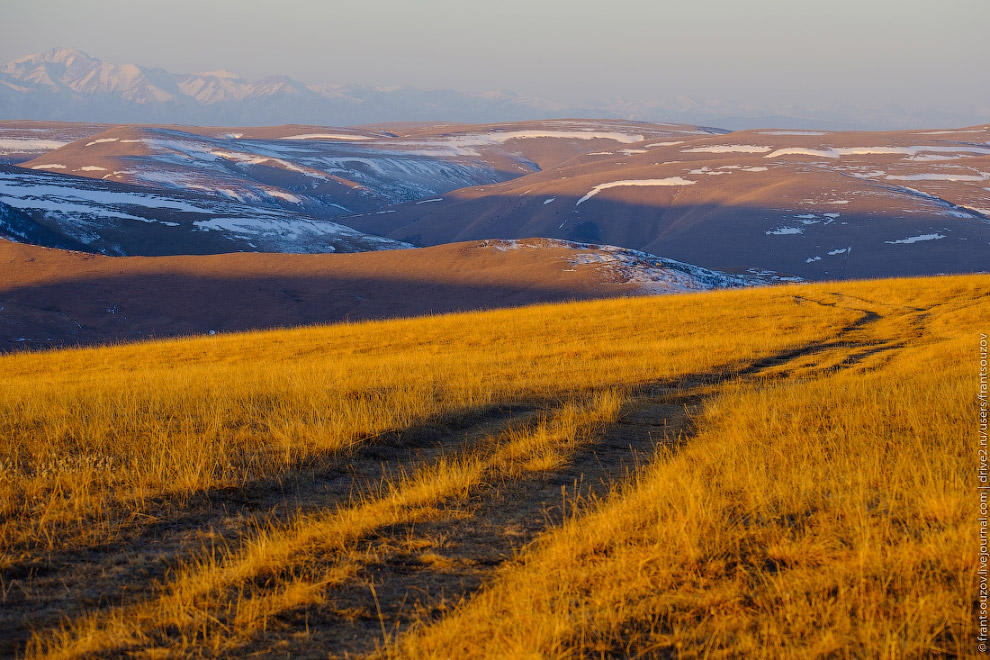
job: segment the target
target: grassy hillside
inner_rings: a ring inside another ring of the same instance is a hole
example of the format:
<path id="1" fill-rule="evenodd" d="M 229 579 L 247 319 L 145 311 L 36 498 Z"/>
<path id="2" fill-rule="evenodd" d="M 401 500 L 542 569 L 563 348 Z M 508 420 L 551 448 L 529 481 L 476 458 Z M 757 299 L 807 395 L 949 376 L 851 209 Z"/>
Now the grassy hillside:
<path id="1" fill-rule="evenodd" d="M 990 317 L 990 277 L 973 276 L 822 284 L 658 298 L 625 299 L 0 357 L 0 654 L 50 658 L 216 656 L 548 657 L 561 658 L 668 655 L 680 657 L 972 655 L 978 531 L 971 486 L 979 337 Z"/>

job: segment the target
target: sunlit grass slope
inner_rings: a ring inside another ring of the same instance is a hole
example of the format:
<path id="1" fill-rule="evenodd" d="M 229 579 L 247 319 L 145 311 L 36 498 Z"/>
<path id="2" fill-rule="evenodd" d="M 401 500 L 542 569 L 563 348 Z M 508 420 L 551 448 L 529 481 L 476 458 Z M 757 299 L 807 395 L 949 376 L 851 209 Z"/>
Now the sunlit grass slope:
<path id="1" fill-rule="evenodd" d="M 977 534 L 973 487 L 979 330 L 987 331 L 990 300 L 928 281 L 928 295 L 911 295 L 908 283 L 846 286 L 841 290 L 882 303 L 853 300 L 854 305 L 875 309 L 886 318 L 854 334 L 877 342 L 875 346 L 822 352 L 788 378 L 726 384 L 706 405 L 696 434 L 679 452 L 665 452 L 630 485 L 583 517 L 550 534 L 453 616 L 422 628 L 399 646 L 409 656 L 597 657 L 599 653 L 639 656 L 671 651 L 680 657 L 964 657 L 976 654 L 974 609 Z"/>
<path id="2" fill-rule="evenodd" d="M 970 488 L 978 339 L 990 315 L 990 278 L 977 276 L 795 286 L 659 298 L 631 299 L 0 357 L 0 571 L 3 602 L 21 618 L 0 619 L 18 642 L 6 648 L 35 657 L 376 653 L 413 657 L 587 657 L 672 654 L 682 657 L 774 657 L 968 655 L 975 644 L 971 610 L 977 547 Z M 551 478 L 624 424 L 631 410 L 668 409 L 673 432 L 656 434 L 657 452 L 601 498 L 574 503 L 564 524 L 549 523 L 509 561 L 471 567 L 473 583 L 455 599 L 411 608 L 410 593 L 377 593 L 373 580 L 402 553 L 434 573 L 457 572 L 443 551 L 445 535 L 421 531 L 492 523 L 483 498 Z M 105 578 L 115 546 L 164 556 L 166 567 Z M 334 469 L 348 476 L 341 495 L 308 493 L 307 481 Z M 61 575 L 66 618 L 31 611 Z M 86 580 L 73 572 L 101 571 L 107 594 L 83 596 Z M 371 622 L 374 639 L 347 640 L 331 631 L 366 630 L 352 620 Z M 431 447 L 407 448 L 403 441 L 431 428 Z M 270 504 L 251 514 L 230 493 Z M 389 438 L 391 472 L 374 452 Z M 277 505 L 292 482 L 293 504 Z M 212 516 L 218 497 L 232 510 Z"/>

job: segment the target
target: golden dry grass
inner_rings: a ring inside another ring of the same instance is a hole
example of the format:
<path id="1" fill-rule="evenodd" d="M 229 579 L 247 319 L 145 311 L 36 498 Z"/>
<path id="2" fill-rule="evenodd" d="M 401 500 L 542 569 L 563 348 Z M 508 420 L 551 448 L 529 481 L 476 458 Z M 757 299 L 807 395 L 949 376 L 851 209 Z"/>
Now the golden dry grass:
<path id="1" fill-rule="evenodd" d="M 674 654 L 678 657 L 961 657 L 976 655 L 973 604 L 977 540 L 972 488 L 977 346 L 990 306 L 985 293 L 967 293 L 947 300 L 892 298 L 926 308 L 888 316 L 884 334 L 860 331 L 876 343 L 876 351 L 851 368 L 723 386 L 701 415 L 698 434 L 678 453 L 666 452 L 631 485 L 583 517 L 550 534 L 457 613 L 418 629 L 399 644 L 400 655 L 414 657 L 607 657 Z M 881 342 L 887 339 L 913 341 L 901 350 Z M 869 293 L 891 303 L 886 290 Z"/>
<path id="2" fill-rule="evenodd" d="M 990 278 L 976 276 L 798 286 L 661 298 L 628 299 L 3 357 L 0 387 L 0 571 L 3 601 L 27 623 L 0 620 L 11 632 L 8 650 L 33 657 L 312 655 L 371 652 L 408 657 L 586 657 L 672 654 L 681 657 L 907 657 L 971 654 L 976 525 L 967 492 L 978 333 L 990 316 Z M 547 518 L 511 560 L 469 565 L 475 546 L 451 541 L 469 527 L 531 518 L 548 500 L 537 488 L 617 432 L 644 436 L 656 454 L 625 479 L 608 483 L 603 497 L 574 502 L 562 525 Z M 84 597 L 87 570 L 104 572 L 116 547 L 165 557 L 128 590 L 109 577 L 110 595 Z M 397 576 L 397 557 L 427 577 L 458 575 L 460 589 L 447 598 L 419 597 L 368 576 Z M 69 618 L 31 612 L 61 578 Z M 306 486 L 325 470 L 350 470 L 347 489 L 337 494 Z M 626 423 L 633 410 L 663 410 L 670 433 Z M 257 511 L 224 496 L 267 497 Z M 425 428 L 432 435 L 428 448 L 403 444 Z M 397 441 L 384 460 L 375 453 L 386 437 Z M 486 510 L 485 500 L 509 498 Z"/>

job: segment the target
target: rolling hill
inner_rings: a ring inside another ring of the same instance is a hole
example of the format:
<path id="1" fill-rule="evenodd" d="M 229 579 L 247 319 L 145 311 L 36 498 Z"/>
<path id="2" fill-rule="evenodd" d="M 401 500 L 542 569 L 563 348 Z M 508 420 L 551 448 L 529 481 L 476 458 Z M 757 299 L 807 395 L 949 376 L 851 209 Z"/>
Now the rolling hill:
<path id="1" fill-rule="evenodd" d="M 0 205 L 6 237 L 45 245 L 118 255 L 196 254 L 241 251 L 284 252 L 351 252 L 404 246 L 395 241 L 362 234 L 333 221 L 360 211 L 387 214 L 391 205 L 411 200 L 418 204 L 437 203 L 439 195 L 467 186 L 496 183 L 559 163 L 594 148 L 611 147 L 643 139 L 708 134 L 698 127 L 611 122 L 560 121 L 461 127 L 412 126 L 400 134 L 377 128 L 367 130 L 304 126 L 231 129 L 156 127 L 116 127 L 88 136 L 13 167 L 0 167 Z M 17 124 L 8 131 L 20 136 L 33 128 Z"/>
<path id="2" fill-rule="evenodd" d="M 990 127 L 897 132 L 846 132 L 771 130 L 728 132 L 692 126 L 596 120 L 558 120 L 490 125 L 382 124 L 345 128 L 295 125 L 259 128 L 120 126 L 94 133 L 0 172 L 0 209 L 6 208 L 8 237 L 46 245 L 115 254 L 185 254 L 226 251 L 353 251 L 412 244 L 426 246 L 459 241 L 540 237 L 619 246 L 727 272 L 775 274 L 812 280 L 984 271 L 990 236 Z M 153 207 L 167 198 L 174 209 L 142 211 L 92 203 L 93 192 L 75 193 L 73 187 L 129 197 L 142 189 Z M 87 216 L 61 215 L 45 196 L 50 186 L 64 186 L 58 207 L 80 209 L 73 197 L 87 197 Z M 179 213 L 176 204 L 199 207 L 193 214 Z"/>
<path id="3" fill-rule="evenodd" d="M 16 164 L 50 152 L 71 143 L 110 128 L 108 124 L 90 124 L 79 122 L 22 121 L 2 120 L 0 124 L 0 164 Z"/>
<path id="4" fill-rule="evenodd" d="M 771 281 L 755 277 L 731 276 L 629 250 L 546 240 L 469 242 L 422 249 L 346 254 L 297 255 L 285 254 L 227 254 L 207 256 L 139 257 L 107 257 L 0 241 L 0 352 L 267 328 L 422 315 L 559 301 L 651 293 L 658 294 L 747 286 Z"/>
<path id="5" fill-rule="evenodd" d="M 407 204 L 386 215 L 369 214 L 340 220 L 358 229 L 424 245 L 460 240 L 541 236 L 619 245 L 724 270 L 760 268 L 810 279 L 828 279 L 983 271 L 990 242 L 990 125 L 957 130 L 878 133 L 768 130 L 689 136 L 676 140 L 649 140 L 589 152 L 558 165 L 495 185 L 458 190 L 427 206 Z"/>
<path id="6" fill-rule="evenodd" d="M 241 202 L 307 211 L 325 218 L 379 210 L 401 202 L 426 200 L 459 188 L 495 184 L 556 165 L 587 152 L 648 139 L 669 139 L 708 134 L 715 130 L 689 126 L 600 121 L 562 120 L 491 125 L 452 125 L 414 124 L 348 128 L 291 125 L 274 127 L 221 128 L 119 126 L 84 138 L 19 165 L 26 168 L 174 190 L 209 190 Z"/>

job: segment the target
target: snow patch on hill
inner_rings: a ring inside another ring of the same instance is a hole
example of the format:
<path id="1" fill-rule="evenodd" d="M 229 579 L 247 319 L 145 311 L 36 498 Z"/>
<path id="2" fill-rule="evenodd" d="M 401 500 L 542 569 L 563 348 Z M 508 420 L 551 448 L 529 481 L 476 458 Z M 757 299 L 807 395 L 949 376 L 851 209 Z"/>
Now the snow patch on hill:
<path id="1" fill-rule="evenodd" d="M 65 146 L 68 142 L 45 139 L 15 138 L 0 138 L 0 155 L 5 155 L 11 153 L 45 153 Z"/>
<path id="2" fill-rule="evenodd" d="M 640 142 L 645 139 L 644 135 L 617 131 L 599 131 L 588 129 L 586 130 L 523 130 L 455 135 L 391 142 L 397 146 L 412 146 L 419 147 L 425 151 L 413 153 L 438 154 L 445 154 L 463 156 L 479 156 L 478 147 L 502 145 L 512 140 L 538 139 L 542 138 L 592 140 L 607 140 L 624 144 Z"/>
<path id="3" fill-rule="evenodd" d="M 862 155 L 898 155 L 915 157 L 925 152 L 964 155 L 990 155 L 990 147 L 984 147 L 962 144 L 949 146 L 938 145 L 854 147 L 843 147 L 839 148 L 827 147 L 814 148 L 798 147 L 786 147 L 775 150 L 765 156 L 765 158 L 775 158 L 786 155 L 805 155 L 823 158 L 834 159 L 847 156 Z"/>
<path id="4" fill-rule="evenodd" d="M 973 181 L 977 182 L 988 178 L 982 175 L 971 175 L 947 173 L 919 173 L 921 174 L 901 175 L 888 175 L 884 178 L 888 180 L 913 181 Z"/>
<path id="5" fill-rule="evenodd" d="M 687 148 L 680 150 L 685 153 L 764 153 L 771 150 L 771 147 L 751 145 L 742 145 L 737 144 L 733 145 L 711 145 Z"/>
<path id="6" fill-rule="evenodd" d="M 811 131 L 789 130 L 777 130 L 773 131 L 759 131 L 759 135 L 780 136 L 820 136 L 828 134 L 822 131 Z"/>
<path id="7" fill-rule="evenodd" d="M 340 141 L 364 141 L 374 139 L 370 136 L 332 133 L 332 134 L 323 133 L 309 134 L 302 134 L 284 137 L 279 139 L 290 140 L 317 140 Z"/>
<path id="8" fill-rule="evenodd" d="M 919 242 L 944 239 L 946 236 L 939 233 L 935 233 L 931 234 L 925 234 L 897 240 L 885 241 L 886 244 L 911 244 Z"/>
<path id="9" fill-rule="evenodd" d="M 594 265 L 607 270 L 610 275 L 609 279 L 617 283 L 634 285 L 645 293 L 656 294 L 684 292 L 763 285 L 768 283 L 766 279 L 752 276 L 731 275 L 670 259 L 659 257 L 645 252 L 612 246 L 588 244 L 571 244 L 571 246 L 588 251 L 576 254 L 570 261 L 571 265 Z"/>
<path id="10" fill-rule="evenodd" d="M 756 275 L 732 275 L 635 250 L 606 245 L 573 242 L 555 239 L 538 239 L 504 240 L 493 239 L 482 242 L 482 246 L 501 251 L 525 249 L 565 248 L 574 253 L 565 258 L 568 266 L 598 268 L 608 284 L 631 285 L 646 294 L 664 294 L 765 285 L 782 280 L 772 273 L 766 272 Z"/>
<path id="11" fill-rule="evenodd" d="M 694 185 L 697 181 L 688 180 L 678 176 L 658 179 L 642 179 L 622 180 L 609 182 L 597 185 L 595 187 L 576 202 L 575 207 L 592 198 L 603 190 L 616 187 L 659 186 L 679 186 Z"/>

